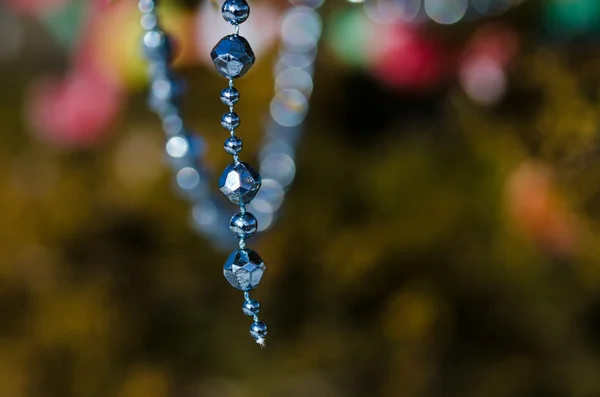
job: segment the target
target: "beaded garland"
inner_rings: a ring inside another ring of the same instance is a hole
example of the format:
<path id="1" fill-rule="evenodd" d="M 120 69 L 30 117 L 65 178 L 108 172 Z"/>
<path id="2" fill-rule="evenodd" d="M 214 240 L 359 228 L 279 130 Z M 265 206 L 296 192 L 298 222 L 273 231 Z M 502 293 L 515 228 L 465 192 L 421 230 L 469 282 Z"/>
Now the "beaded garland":
<path id="1" fill-rule="evenodd" d="M 243 141 L 235 134 L 241 119 L 233 110 L 241 95 L 234 86 L 234 80 L 245 75 L 255 62 L 255 55 L 249 43 L 240 33 L 240 25 L 250 17 L 250 8 L 246 0 L 226 0 L 221 7 L 222 17 L 234 27 L 234 32 L 218 41 L 210 54 L 217 72 L 228 80 L 228 85 L 220 94 L 221 101 L 230 109 L 221 117 L 221 125 L 231 134 L 224 143 L 224 150 L 233 157 L 233 162 L 227 166 L 218 181 L 220 191 L 233 203 L 239 205 L 239 212 L 229 219 L 229 230 L 238 240 L 238 248 L 228 256 L 223 269 L 224 276 L 233 287 L 244 292 L 243 313 L 253 318 L 249 333 L 260 346 L 266 345 L 267 327 L 258 317 L 260 303 L 250 298 L 249 292 L 259 284 L 266 268 L 262 259 L 254 250 L 246 247 L 246 241 L 258 231 L 262 217 L 269 226 L 282 200 L 285 190 L 291 184 L 294 174 L 293 157 L 302 121 L 306 115 L 312 84 L 313 64 L 321 31 L 321 22 L 314 9 L 321 4 L 306 4 L 292 8 L 284 18 L 282 30 L 282 47 L 276 69 L 276 95 L 271 104 L 271 120 L 267 129 L 260 170 L 268 178 L 264 179 L 247 163 L 240 161 L 239 154 L 243 147 Z M 156 0 L 139 0 L 139 8 L 142 13 L 141 24 L 145 31 L 143 38 L 143 49 L 149 64 L 151 82 L 149 107 L 161 117 L 167 137 L 166 151 L 176 171 L 176 180 L 180 189 L 194 204 L 193 214 L 199 230 L 212 239 L 220 246 L 224 246 L 222 229 L 216 223 L 226 217 L 221 205 L 205 185 L 208 175 L 197 163 L 203 144 L 198 136 L 192 137 L 184 126 L 179 112 L 179 99 L 182 93 L 182 84 L 169 67 L 173 57 L 172 44 L 165 32 L 161 30 L 156 13 Z M 284 28 L 295 33 L 291 36 L 286 34 Z M 254 197 L 261 204 L 252 206 Z M 259 217 L 248 211 L 249 206 Z"/>

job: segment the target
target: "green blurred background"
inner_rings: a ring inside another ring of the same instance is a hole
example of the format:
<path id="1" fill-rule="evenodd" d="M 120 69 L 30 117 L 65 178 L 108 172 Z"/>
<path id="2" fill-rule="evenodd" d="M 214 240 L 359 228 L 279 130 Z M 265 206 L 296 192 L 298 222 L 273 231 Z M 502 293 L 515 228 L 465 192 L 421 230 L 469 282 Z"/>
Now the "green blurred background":
<path id="1" fill-rule="evenodd" d="M 269 346 L 261 351 L 247 334 L 248 321 L 239 310 L 243 297 L 222 278 L 222 264 L 228 254 L 198 235 L 190 223 L 190 204 L 177 197 L 163 153 L 164 137 L 158 120 L 146 109 L 143 64 L 136 49 L 138 15 L 132 0 L 95 5 L 87 1 L 10 0 L 0 5 L 0 397 L 204 397 L 343 397 L 600 397 L 600 103 L 600 8 L 596 1 L 571 0 L 508 2 L 493 13 L 468 12 L 439 22 L 423 8 L 412 21 L 372 21 L 364 5 L 331 0 L 320 7 L 324 29 L 305 134 L 297 155 L 297 176 L 277 223 L 250 245 L 264 257 L 268 270 L 254 295 L 262 304 L 261 318 L 269 325 Z M 192 51 L 179 69 L 188 81 L 184 109 L 191 125 L 204 133 L 211 167 L 220 171 L 229 160 L 220 148 L 224 136 L 218 122 L 223 109 L 217 97 L 224 81 Z M 252 163 L 259 148 L 263 120 L 273 91 L 272 65 L 277 55 L 276 44 L 266 45 L 255 68 L 237 85 L 244 97 L 237 109 L 244 121 L 245 158 Z M 194 47 L 197 13 L 208 3 L 166 1 L 169 23 L 183 33 L 182 48 Z M 118 89 L 69 83 L 91 58 L 119 65 Z M 373 63 L 368 40 L 391 42 L 380 66 Z M 286 1 L 257 1 L 253 4 L 281 13 L 289 6 Z M 394 48 L 405 28 L 411 45 Z M 484 59 L 496 67 L 482 71 L 472 65 Z M 404 70 L 401 65 L 418 58 L 417 66 Z M 419 74 L 433 64 L 436 71 Z M 382 72 L 392 61 L 399 65 Z"/>

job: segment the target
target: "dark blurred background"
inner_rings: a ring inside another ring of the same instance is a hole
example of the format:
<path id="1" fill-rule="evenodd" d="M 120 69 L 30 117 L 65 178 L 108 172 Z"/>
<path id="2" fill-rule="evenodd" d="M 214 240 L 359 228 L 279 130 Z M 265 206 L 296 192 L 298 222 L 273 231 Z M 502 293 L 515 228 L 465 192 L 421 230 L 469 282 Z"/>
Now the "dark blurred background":
<path id="1" fill-rule="evenodd" d="M 296 181 L 286 197 L 279 220 L 251 242 L 269 267 L 254 296 L 264 304 L 260 316 L 269 326 L 269 346 L 261 351 L 247 334 L 248 320 L 240 311 L 242 296 L 222 278 L 222 265 L 228 254 L 196 232 L 187 202 L 177 196 L 164 154 L 164 137 L 159 120 L 146 108 L 147 81 L 139 44 L 139 14 L 135 0 L 2 0 L 0 12 L 0 397 L 194 397 L 198 396 L 341 397 L 600 397 L 600 1 L 592 0 L 367 0 L 363 3 L 329 0 L 318 8 L 323 21 L 323 35 L 316 64 L 313 96 L 296 159 Z M 217 171 L 227 164 L 219 118 L 223 110 L 217 95 L 224 85 L 207 56 L 217 39 L 206 32 L 227 28 L 210 2 L 164 0 L 160 10 L 166 29 L 175 34 L 179 51 L 178 70 L 188 80 L 183 112 L 208 143 L 207 163 Z M 263 22 L 250 37 L 259 61 L 238 86 L 244 97 L 237 109 L 243 120 L 244 158 L 255 163 L 272 94 L 280 17 L 291 4 L 286 1 L 252 1 L 252 19 Z"/>

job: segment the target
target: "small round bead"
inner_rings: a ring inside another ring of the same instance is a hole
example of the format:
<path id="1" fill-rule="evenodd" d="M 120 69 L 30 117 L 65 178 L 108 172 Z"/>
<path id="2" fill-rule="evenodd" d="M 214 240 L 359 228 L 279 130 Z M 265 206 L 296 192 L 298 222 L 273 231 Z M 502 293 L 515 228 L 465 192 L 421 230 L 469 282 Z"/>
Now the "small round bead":
<path id="1" fill-rule="evenodd" d="M 239 127 L 240 123 L 240 117 L 234 112 L 228 112 L 223 115 L 221 122 L 221 124 L 226 130 L 230 131 L 235 129 Z"/>
<path id="2" fill-rule="evenodd" d="M 233 25 L 237 25 L 243 23 L 248 19 L 250 12 L 250 8 L 246 0 L 228 0 L 223 3 L 222 9 L 222 14 L 224 19 L 229 23 Z"/>
<path id="3" fill-rule="evenodd" d="M 265 323 L 261 321 L 258 321 L 253 323 L 250 328 L 250 333 L 252 337 L 256 340 L 260 339 L 264 339 L 267 335 L 267 327 Z"/>
<path id="4" fill-rule="evenodd" d="M 173 136 L 168 139 L 165 146 L 166 152 L 168 156 L 172 158 L 179 159 L 185 157 L 189 152 L 190 146 L 190 141 L 186 136 L 182 135 L 183 136 Z"/>
<path id="5" fill-rule="evenodd" d="M 256 217 L 252 213 L 248 212 L 241 212 L 236 214 L 231 218 L 230 223 L 230 229 L 236 238 L 242 239 L 246 239 L 252 237 L 256 232 L 258 227 L 258 223 Z"/>
<path id="6" fill-rule="evenodd" d="M 178 114 L 173 114 L 165 117 L 162 121 L 163 128 L 168 136 L 179 135 L 185 134 L 185 132 L 182 117 Z"/>
<path id="7" fill-rule="evenodd" d="M 156 15 L 149 13 L 148 14 L 144 14 L 141 18 L 140 23 L 143 29 L 146 30 L 153 30 L 157 28 L 158 28 L 158 21 Z"/>
<path id="8" fill-rule="evenodd" d="M 154 11 L 155 5 L 153 0 L 140 0 L 138 3 L 138 7 L 140 11 L 141 12 L 145 14 L 150 13 Z"/>
<path id="9" fill-rule="evenodd" d="M 173 49 L 169 38 L 162 30 L 154 29 L 146 32 L 143 36 L 143 48 L 146 58 L 155 62 L 167 63 L 171 61 L 173 54 Z"/>
<path id="10" fill-rule="evenodd" d="M 221 100 L 224 104 L 228 106 L 232 106 L 234 105 L 239 101 L 240 97 L 239 91 L 235 88 L 233 87 L 229 87 L 222 90 L 221 95 Z"/>
<path id="11" fill-rule="evenodd" d="M 224 146 L 225 151 L 229 154 L 234 155 L 238 154 L 242 149 L 243 147 L 243 143 L 241 139 L 237 137 L 230 137 L 225 141 Z"/>
<path id="12" fill-rule="evenodd" d="M 184 92 L 184 83 L 181 78 L 175 75 L 171 74 L 166 76 L 154 79 L 151 83 L 150 88 L 150 94 L 155 97 L 161 99 L 173 101 L 179 99 Z"/>
<path id="13" fill-rule="evenodd" d="M 260 309 L 260 303 L 255 300 L 251 299 L 243 302 L 242 310 L 244 314 L 251 317 L 259 313 Z"/>
<path id="14" fill-rule="evenodd" d="M 168 62 L 158 61 L 151 61 L 148 65 L 148 74 L 151 80 L 167 77 L 171 75 L 171 69 Z"/>
<path id="15" fill-rule="evenodd" d="M 148 103 L 151 109 L 165 117 L 175 113 L 177 109 L 176 105 L 184 90 L 182 81 L 178 78 L 168 74 L 167 76 L 158 78 L 153 81 L 150 87 L 150 93 Z"/>

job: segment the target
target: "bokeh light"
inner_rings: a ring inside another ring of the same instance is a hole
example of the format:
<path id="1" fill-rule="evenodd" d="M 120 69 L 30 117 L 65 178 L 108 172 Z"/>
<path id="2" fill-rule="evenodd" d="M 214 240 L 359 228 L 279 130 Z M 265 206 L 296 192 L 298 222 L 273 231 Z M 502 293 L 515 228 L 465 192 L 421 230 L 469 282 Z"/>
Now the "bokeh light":
<path id="1" fill-rule="evenodd" d="M 453 24 L 461 20 L 465 16 L 468 6 L 468 0 L 424 0 L 424 10 L 431 19 L 441 24 Z"/>
<path id="2" fill-rule="evenodd" d="M 243 120 L 235 134 L 244 140 L 239 160 L 248 163 L 262 175 L 262 188 L 245 210 L 256 215 L 260 232 L 243 243 L 264 258 L 268 271 L 251 298 L 261 301 L 261 317 L 269 326 L 269 345 L 261 351 L 248 338 L 249 321 L 241 312 L 243 293 L 230 288 L 223 278 L 223 263 L 239 245 L 229 226 L 232 215 L 241 210 L 222 195 L 217 183 L 223 169 L 235 160 L 222 147 L 230 135 L 219 122 L 227 108 L 218 98 L 227 81 L 215 71 L 208 54 L 219 38 L 236 30 L 219 16 L 221 1 L 161 1 L 156 14 L 140 15 L 153 4 L 148 0 L 7 0 L 0 5 L 0 225 L 0 397 L 179 397 L 218 396 L 411 397 L 600 396 L 600 164 L 597 145 L 600 128 L 600 2 L 593 0 L 452 0 L 250 1 L 250 19 L 239 28 L 255 50 L 257 61 L 251 72 L 234 82 L 242 95 L 234 110 Z M 150 72 L 142 55 L 142 32 L 159 26 L 172 35 L 175 57 L 171 70 L 157 64 Z M 160 108 L 160 119 L 147 106 Z"/>

